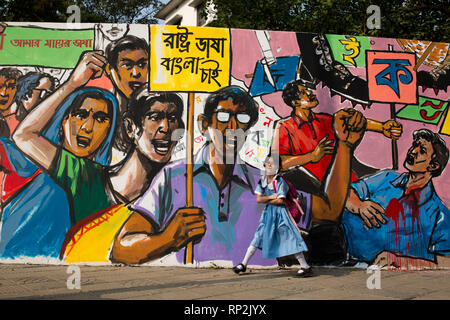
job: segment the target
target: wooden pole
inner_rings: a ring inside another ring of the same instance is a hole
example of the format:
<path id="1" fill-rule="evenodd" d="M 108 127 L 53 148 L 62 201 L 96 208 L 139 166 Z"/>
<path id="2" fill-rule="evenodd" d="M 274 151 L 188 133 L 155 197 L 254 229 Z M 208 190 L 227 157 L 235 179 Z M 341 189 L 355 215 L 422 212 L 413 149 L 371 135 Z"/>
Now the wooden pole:
<path id="1" fill-rule="evenodd" d="M 187 128 L 187 151 L 186 158 L 187 156 L 186 175 L 186 198 L 185 207 L 193 207 L 193 165 L 194 159 L 193 155 L 194 143 L 194 129 L 195 93 L 189 93 L 188 103 Z M 189 264 L 193 263 L 194 252 L 193 249 L 193 243 L 191 242 L 187 244 L 185 251 L 185 264 Z"/>
<path id="2" fill-rule="evenodd" d="M 392 149 L 392 154 L 393 170 L 398 170 L 398 153 L 397 140 L 393 139 L 391 139 Z M 396 116 L 395 103 L 391 103 L 390 106 L 390 118 L 394 120 L 396 119 Z"/>
<path id="3" fill-rule="evenodd" d="M 393 170 L 398 170 L 398 150 L 397 141 L 393 139 L 391 139 L 392 150 L 392 154 Z M 395 121 L 396 117 L 395 103 L 390 103 L 390 118 Z M 388 45 L 388 51 L 393 51 L 393 45 Z"/>

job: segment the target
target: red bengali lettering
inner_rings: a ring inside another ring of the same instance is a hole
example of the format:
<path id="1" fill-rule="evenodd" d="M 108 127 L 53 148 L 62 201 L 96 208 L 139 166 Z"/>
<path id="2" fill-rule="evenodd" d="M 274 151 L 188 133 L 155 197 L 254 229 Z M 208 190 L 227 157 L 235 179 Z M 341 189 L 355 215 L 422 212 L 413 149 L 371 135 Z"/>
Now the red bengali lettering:
<path id="1" fill-rule="evenodd" d="M 0 50 L 4 49 L 3 48 L 4 36 L 5 38 L 6 34 L 0 34 Z"/>

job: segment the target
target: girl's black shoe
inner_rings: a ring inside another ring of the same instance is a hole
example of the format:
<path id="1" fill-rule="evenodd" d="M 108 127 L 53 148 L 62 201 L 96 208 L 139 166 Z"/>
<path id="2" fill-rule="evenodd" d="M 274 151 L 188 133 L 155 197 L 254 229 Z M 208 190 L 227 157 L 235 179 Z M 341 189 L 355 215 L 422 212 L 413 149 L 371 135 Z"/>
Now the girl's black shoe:
<path id="1" fill-rule="evenodd" d="M 232 268 L 233 271 L 237 274 L 239 274 L 241 272 L 245 272 L 246 270 L 246 266 L 241 263 L 237 265 Z"/>
<path id="2" fill-rule="evenodd" d="M 307 268 L 308 269 L 302 268 L 298 270 L 300 271 L 298 271 L 296 276 L 299 277 L 309 277 L 313 276 L 313 272 L 311 267 Z"/>

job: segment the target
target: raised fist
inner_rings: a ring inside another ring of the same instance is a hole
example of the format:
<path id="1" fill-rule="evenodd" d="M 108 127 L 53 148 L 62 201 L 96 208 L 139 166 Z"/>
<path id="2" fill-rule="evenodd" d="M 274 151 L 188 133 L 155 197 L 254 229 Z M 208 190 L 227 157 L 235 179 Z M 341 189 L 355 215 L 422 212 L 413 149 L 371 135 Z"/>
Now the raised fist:
<path id="1" fill-rule="evenodd" d="M 383 135 L 391 139 L 395 140 L 399 139 L 402 133 L 402 125 L 396 121 L 391 119 L 383 123 Z"/>
<path id="2" fill-rule="evenodd" d="M 349 146 L 353 148 L 357 146 L 361 140 L 364 135 L 367 123 L 366 118 L 362 114 L 362 113 L 354 109 L 348 108 L 339 110 L 334 116 L 334 124 L 333 124 L 336 136 L 338 140 L 345 143 Z"/>
<path id="3" fill-rule="evenodd" d="M 104 67 L 106 64 L 106 59 L 103 55 L 103 52 L 99 50 L 95 51 L 88 51 L 84 52 L 80 58 L 69 79 L 69 84 L 75 89 L 79 87 L 83 86 L 91 79 L 97 78 L 101 76 L 103 72 Z"/>

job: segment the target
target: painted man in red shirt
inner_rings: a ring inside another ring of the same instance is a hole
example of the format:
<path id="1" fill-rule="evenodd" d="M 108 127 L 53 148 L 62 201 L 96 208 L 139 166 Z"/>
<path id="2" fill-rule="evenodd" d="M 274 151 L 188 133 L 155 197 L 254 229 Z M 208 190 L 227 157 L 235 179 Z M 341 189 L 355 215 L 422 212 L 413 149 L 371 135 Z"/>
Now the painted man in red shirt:
<path id="1" fill-rule="evenodd" d="M 316 113 L 312 111 L 319 103 L 314 92 L 315 87 L 312 83 L 301 80 L 295 80 L 290 82 L 285 86 L 282 96 L 285 103 L 293 108 L 291 116 L 280 120 L 275 124 L 275 130 L 273 138 L 271 153 L 279 155 L 282 171 L 301 165 L 321 181 L 325 176 L 333 157 L 335 136 L 333 129 L 333 115 L 325 113 Z M 341 264 L 346 258 L 343 235 L 339 229 L 339 225 L 331 221 L 314 222 L 314 217 L 304 217 L 303 227 L 310 232 L 305 238 L 309 247 L 308 258 L 309 262 L 320 264 Z M 366 130 L 381 132 L 388 138 L 397 139 L 401 136 L 402 128 L 400 124 L 394 120 L 383 122 L 367 119 Z M 355 182 L 358 178 L 367 174 L 374 174 L 377 170 L 359 162 L 354 156 L 352 162 L 351 182 Z M 278 261 L 280 265 L 285 263 L 289 264 L 285 257 Z"/>
<path id="2" fill-rule="evenodd" d="M 279 120 L 276 124 L 272 146 L 272 153 L 277 153 L 280 157 L 282 170 L 301 165 L 322 181 L 323 177 L 331 162 L 334 149 L 334 142 L 335 138 L 332 126 L 333 118 L 332 114 L 322 113 L 316 113 L 312 111 L 319 103 L 311 85 L 301 80 L 295 80 L 288 83 L 284 88 L 282 97 L 285 103 L 294 109 L 290 117 Z M 402 128 L 400 124 L 394 120 L 390 120 L 383 122 L 367 119 L 367 126 L 366 130 L 378 132 L 382 132 L 387 137 L 393 139 L 397 139 L 401 136 Z M 352 181 L 357 181 L 354 172 L 352 175 Z"/>

